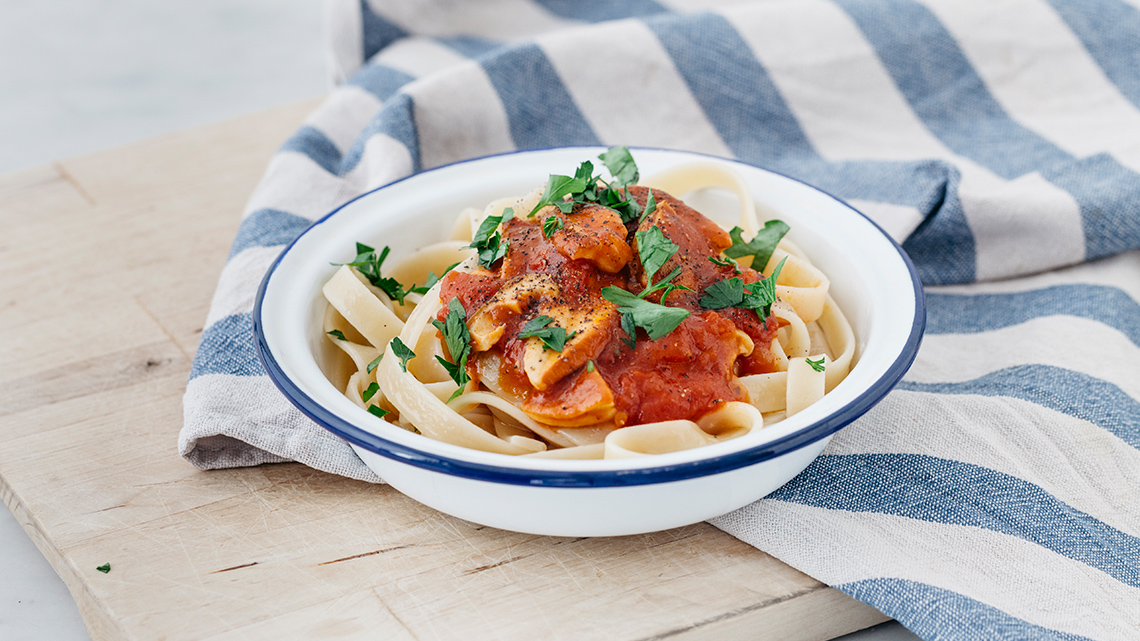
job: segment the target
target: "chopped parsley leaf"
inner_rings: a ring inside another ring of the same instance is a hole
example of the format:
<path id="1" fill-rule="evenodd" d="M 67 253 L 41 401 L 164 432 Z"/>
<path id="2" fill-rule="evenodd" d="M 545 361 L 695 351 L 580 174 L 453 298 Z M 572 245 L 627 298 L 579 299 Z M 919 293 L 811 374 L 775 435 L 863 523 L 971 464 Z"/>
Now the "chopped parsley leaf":
<path id="1" fill-rule="evenodd" d="M 449 311 L 444 321 L 433 320 L 432 324 L 443 333 L 444 340 L 453 361 L 448 361 L 438 354 L 436 358 L 459 387 L 452 395 L 449 401 L 460 395 L 470 379 L 467 373 L 466 367 L 470 349 L 470 334 L 466 324 L 466 312 L 463 306 L 457 298 L 452 298 L 449 302 L 448 307 Z"/>
<path id="2" fill-rule="evenodd" d="M 335 329 L 326 333 L 342 341 L 347 341 L 346 337 L 341 330 Z"/>
<path id="3" fill-rule="evenodd" d="M 595 370 L 595 366 L 593 360 L 589 360 L 586 365 L 586 371 L 589 373 L 593 373 Z"/>
<path id="4" fill-rule="evenodd" d="M 429 271 L 429 273 L 425 283 L 423 286 L 414 286 L 408 291 L 412 293 L 425 294 L 439 281 L 442 276 L 437 276 L 433 271 Z M 443 270 L 443 275 L 445 275 L 461 263 L 455 262 Z"/>
<path id="5" fill-rule="evenodd" d="M 761 321 L 765 323 L 771 312 L 771 306 L 777 299 L 775 287 L 777 279 L 786 261 L 786 257 L 780 261 L 769 277 L 752 284 L 745 288 L 744 300 L 741 306 L 747 309 L 755 309 Z"/>
<path id="6" fill-rule="evenodd" d="M 382 418 L 389 414 L 390 412 L 376 405 L 370 405 L 367 407 L 367 411 L 377 417 Z"/>
<path id="7" fill-rule="evenodd" d="M 770 314 L 771 305 L 776 301 L 775 283 L 786 259 L 785 257 L 777 266 L 770 277 L 745 286 L 740 276 L 723 279 L 705 288 L 703 297 L 698 301 L 704 309 L 721 309 L 731 307 L 756 310 L 761 322 L 765 322 Z"/>
<path id="8" fill-rule="evenodd" d="M 503 221 L 503 215 L 498 216 L 489 216 L 483 221 L 473 237 L 472 243 L 467 246 L 476 250 L 479 264 L 490 269 L 494 263 L 505 256 L 509 245 L 509 241 L 505 241 L 497 230 L 498 225 Z"/>
<path id="9" fill-rule="evenodd" d="M 652 286 L 653 278 L 661 267 L 678 251 L 679 247 L 664 236 L 660 228 L 656 224 L 648 230 L 635 232 L 635 237 L 642 266 L 645 272 L 647 280 L 647 288 Z"/>
<path id="10" fill-rule="evenodd" d="M 690 311 L 680 308 L 668 307 L 645 300 L 623 289 L 609 285 L 601 290 L 604 298 L 618 306 L 618 310 L 622 315 L 622 327 L 634 340 L 633 327 L 644 329 L 652 341 L 669 334 L 686 318 L 690 315 Z M 631 341 L 625 341 L 632 349 Z"/>
<path id="11" fill-rule="evenodd" d="M 737 275 L 742 274 L 742 271 L 738 263 L 733 258 L 726 258 L 722 259 L 709 255 L 708 260 L 713 263 L 721 266 L 733 268 Z"/>
<path id="12" fill-rule="evenodd" d="M 613 178 L 613 183 L 608 183 L 594 173 L 593 163 L 589 161 L 582 162 L 573 177 L 554 174 L 550 175 L 543 193 L 538 202 L 528 214 L 529 218 L 545 206 L 555 206 L 564 214 L 569 213 L 577 203 L 592 203 L 615 210 L 626 224 L 638 220 L 643 210 L 637 202 L 630 197 L 626 188 L 635 183 L 639 177 L 637 167 L 626 147 L 613 147 L 600 156 Z"/>
<path id="13" fill-rule="evenodd" d="M 656 202 L 652 189 L 649 189 L 648 192 L 646 204 L 638 219 L 639 224 L 643 221 L 656 210 Z"/>
<path id="14" fill-rule="evenodd" d="M 628 314 L 621 314 L 621 321 L 620 321 L 622 330 L 626 332 L 628 338 L 621 338 L 622 342 L 626 344 L 631 350 L 635 349 L 636 339 L 636 331 L 637 327 L 634 322 L 632 315 Z"/>
<path id="15" fill-rule="evenodd" d="M 544 237 L 549 238 L 557 231 L 563 228 L 564 224 L 562 219 L 555 215 L 552 215 L 543 222 L 542 231 Z"/>
<path id="16" fill-rule="evenodd" d="M 403 305 L 405 296 L 409 293 L 400 282 L 393 278 L 383 277 L 382 272 L 382 264 L 390 252 L 390 248 L 385 246 L 378 255 L 373 247 L 357 242 L 356 247 L 357 254 L 352 262 L 342 264 L 332 263 L 336 265 L 347 265 L 354 268 L 367 279 L 370 284 L 380 289 L 387 295 L 398 303 Z"/>
<path id="17" fill-rule="evenodd" d="M 362 391 L 361 395 L 362 401 L 366 403 L 370 401 L 376 394 L 379 390 L 379 386 L 376 382 L 372 382 L 366 389 Z"/>
<path id="18" fill-rule="evenodd" d="M 96 570 L 105 574 L 110 572 L 111 566 L 109 562 L 97 567 L 96 566 Z"/>
<path id="19" fill-rule="evenodd" d="M 709 309 L 720 309 L 732 307 L 738 307 L 742 304 L 744 297 L 744 287 L 743 280 L 739 277 L 732 277 L 716 282 L 704 289 L 704 296 L 698 301 L 702 308 Z"/>
<path id="20" fill-rule="evenodd" d="M 777 245 L 782 238 L 790 229 L 787 224 L 779 220 L 771 220 L 766 222 L 763 228 L 748 243 L 743 240 L 743 230 L 735 226 L 729 233 L 734 244 L 725 250 L 724 254 L 730 258 L 736 259 L 751 255 L 753 259 L 751 265 L 755 269 L 759 271 L 764 269 L 771 257 Z"/>
<path id="21" fill-rule="evenodd" d="M 814 361 L 810 359 L 805 358 L 806 363 L 811 366 L 814 371 L 819 372 L 825 372 L 825 358 L 821 356 L 818 360 Z"/>
<path id="22" fill-rule="evenodd" d="M 578 333 L 574 332 L 568 335 L 565 329 L 557 326 L 549 327 L 554 321 L 550 316 L 541 315 L 532 319 L 525 324 L 519 333 L 519 338 L 525 338 L 534 337 L 539 339 L 546 348 L 558 352 L 562 352 L 566 341 Z"/>
<path id="23" fill-rule="evenodd" d="M 614 184 L 620 187 L 636 184 L 639 178 L 639 171 L 630 151 L 623 145 L 610 148 L 599 157 L 614 178 Z"/>
<path id="24" fill-rule="evenodd" d="M 381 360 L 383 355 L 378 356 L 367 365 L 366 370 L 367 373 L 370 373 L 375 370 Z"/>
<path id="25" fill-rule="evenodd" d="M 407 372 L 407 362 L 416 356 L 413 350 L 407 347 L 397 335 L 389 344 L 389 348 L 396 357 L 400 359 L 400 366 L 403 372 Z"/>

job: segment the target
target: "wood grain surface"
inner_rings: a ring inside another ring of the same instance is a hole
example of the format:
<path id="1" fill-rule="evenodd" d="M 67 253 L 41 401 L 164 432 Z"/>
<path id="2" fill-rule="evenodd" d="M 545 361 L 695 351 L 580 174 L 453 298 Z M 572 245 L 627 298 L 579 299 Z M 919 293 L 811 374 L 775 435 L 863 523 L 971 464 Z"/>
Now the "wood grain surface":
<path id="1" fill-rule="evenodd" d="M 0 177 L 0 495 L 69 587 L 95 641 L 169 639 L 229 640 L 359 638 L 414 639 L 827 639 L 884 621 L 887 617 L 705 524 L 647 535 L 602 539 L 564 539 L 510 533 L 474 525 L 433 511 L 390 489 L 325 474 L 294 463 L 204 473 L 180 459 L 175 445 L 182 420 L 181 397 L 213 291 L 245 203 L 271 155 L 316 103 L 311 101 Z M 112 570 L 104 575 L 95 568 L 109 561 Z"/>

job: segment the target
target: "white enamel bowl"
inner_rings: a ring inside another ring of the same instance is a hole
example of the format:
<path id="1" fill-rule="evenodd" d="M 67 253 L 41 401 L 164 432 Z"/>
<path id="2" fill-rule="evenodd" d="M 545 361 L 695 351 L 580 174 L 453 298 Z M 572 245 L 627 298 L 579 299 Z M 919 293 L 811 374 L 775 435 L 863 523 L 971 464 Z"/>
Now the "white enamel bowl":
<path id="1" fill-rule="evenodd" d="M 258 292 L 253 321 L 259 355 L 274 382 L 297 407 L 319 424 L 348 441 L 370 469 L 407 496 L 446 513 L 484 525 L 528 533 L 567 536 L 614 536 L 654 531 L 690 524 L 726 513 L 771 493 L 809 465 L 835 432 L 871 409 L 900 379 L 915 358 L 925 322 L 922 289 L 912 264 L 902 251 L 878 226 L 843 202 L 798 181 L 748 165 L 690 153 L 647 149 L 633 150 L 643 176 L 688 161 L 710 161 L 727 164 L 750 184 L 762 218 L 778 217 L 792 226 L 789 235 L 831 279 L 831 293 L 854 326 L 857 362 L 848 376 L 818 403 L 780 423 L 741 438 L 701 448 L 638 459 L 583 461 L 525 459 L 467 449 L 423 437 L 380 421 L 351 402 L 329 383 L 322 369 L 330 348 L 320 325 L 325 305 L 320 289 L 336 268 L 330 264 L 350 259 L 356 241 L 392 248 L 391 262 L 416 248 L 442 239 L 459 211 L 503 196 L 528 193 L 551 173 L 571 174 L 580 162 L 605 151 L 599 148 L 559 148 L 486 157 L 434 169 L 378 189 L 353 200 L 314 224 L 289 246 L 270 269 Z M 734 196 L 709 191 L 686 199 L 703 213 L 731 220 L 738 208 Z"/>

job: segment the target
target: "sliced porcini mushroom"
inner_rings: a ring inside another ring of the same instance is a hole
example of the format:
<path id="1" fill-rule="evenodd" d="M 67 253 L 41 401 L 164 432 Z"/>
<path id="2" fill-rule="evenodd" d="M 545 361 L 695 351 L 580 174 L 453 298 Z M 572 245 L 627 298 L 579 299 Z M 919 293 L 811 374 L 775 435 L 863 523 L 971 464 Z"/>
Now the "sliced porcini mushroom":
<path id="1" fill-rule="evenodd" d="M 575 370 L 583 366 L 601 351 L 608 339 L 620 327 L 620 316 L 615 305 L 601 297 L 581 299 L 574 301 L 552 301 L 537 308 L 535 316 L 545 315 L 553 319 L 553 324 L 566 330 L 568 337 L 560 353 L 547 348 L 540 339 L 532 337 L 527 339 L 523 355 L 524 370 L 531 384 L 538 390 L 545 390 Z"/>
<path id="2" fill-rule="evenodd" d="M 582 370 L 564 389 L 560 389 L 556 398 L 547 398 L 547 395 L 535 395 L 524 401 L 519 407 L 536 421 L 556 427 L 578 427 L 603 423 L 612 419 L 615 413 L 615 406 L 613 393 L 597 371 L 589 372 Z"/>
<path id="3" fill-rule="evenodd" d="M 553 215 L 562 219 L 562 226 L 548 238 L 561 254 L 571 259 L 585 259 L 607 273 L 617 273 L 633 259 L 633 252 L 626 240 L 626 228 L 617 211 L 601 206 L 589 204 L 577 206 L 570 214 L 560 214 L 554 207 L 544 211 L 543 221 Z"/>
<path id="4" fill-rule="evenodd" d="M 556 299 L 560 293 L 560 288 L 550 275 L 529 273 L 515 278 L 505 284 L 473 315 L 468 324 L 472 340 L 472 347 L 477 351 L 485 351 L 491 348 L 502 338 L 508 318 L 522 314 L 523 310 L 529 308 L 544 298 L 549 300 Z"/>

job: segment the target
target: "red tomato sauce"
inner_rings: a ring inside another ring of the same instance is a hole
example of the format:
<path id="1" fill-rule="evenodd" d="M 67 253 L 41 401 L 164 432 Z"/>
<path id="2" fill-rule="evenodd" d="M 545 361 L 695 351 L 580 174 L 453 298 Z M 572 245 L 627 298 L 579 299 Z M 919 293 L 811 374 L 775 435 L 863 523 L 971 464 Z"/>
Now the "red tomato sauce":
<path id="1" fill-rule="evenodd" d="M 593 363 L 574 370 L 543 391 L 532 388 L 522 365 L 526 340 L 517 337 L 524 323 L 539 313 L 529 308 L 512 317 L 493 316 L 504 328 L 503 336 L 488 353 L 499 357 L 491 359 L 474 352 L 468 367 L 475 381 L 486 363 L 499 363 L 495 374 L 504 390 L 522 401 L 524 410 L 538 418 L 572 424 L 575 411 L 586 411 L 612 394 L 612 411 L 607 413 L 617 426 L 675 419 L 695 419 L 729 401 L 748 400 L 738 376 L 775 371 L 775 360 L 769 348 L 779 324 L 773 315 L 762 323 L 754 311 L 735 308 L 708 311 L 698 305 L 705 288 L 725 278 L 739 275 L 747 285 L 764 277 L 754 270 L 710 262 L 732 243 L 726 232 L 700 213 L 660 190 L 653 190 L 658 209 L 638 225 L 636 220 L 626 226 L 625 242 L 633 251 L 626 251 L 612 220 L 591 221 L 582 209 L 611 210 L 582 204 L 563 217 L 566 229 L 554 232 L 548 240 L 541 230 L 545 216 L 512 219 L 503 225 L 503 237 L 510 244 L 505 258 L 490 269 L 479 267 L 472 273 L 451 272 L 442 280 L 441 299 L 459 298 L 470 320 L 504 285 L 525 274 L 548 274 L 558 285 L 561 295 L 551 303 L 584 310 L 596 305 L 615 307 L 600 295 L 603 287 L 614 285 L 636 294 L 645 288 L 645 276 L 638 258 L 634 232 L 657 226 L 679 249 L 656 274 L 657 281 L 679 266 L 682 270 L 673 282 L 694 290 L 669 293 L 666 305 L 688 309 L 692 313 L 670 333 L 653 341 L 640 329 L 633 349 L 621 339 L 628 339 L 615 313 L 603 323 L 604 336 L 576 344 L 579 359 Z M 747 335 L 755 345 L 751 353 L 742 355 L 737 330 Z M 644 206 L 649 189 L 631 186 L 629 194 Z M 608 273 L 630 256 L 634 259 L 614 273 Z M 441 320 L 448 314 L 446 304 L 438 313 Z M 647 299 L 660 303 L 659 292 Z M 598 238 L 596 247 L 589 246 L 590 238 Z"/>

